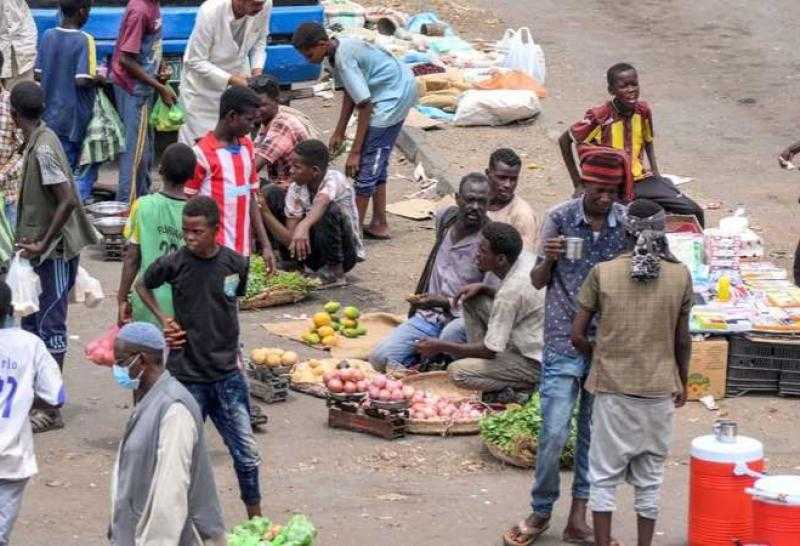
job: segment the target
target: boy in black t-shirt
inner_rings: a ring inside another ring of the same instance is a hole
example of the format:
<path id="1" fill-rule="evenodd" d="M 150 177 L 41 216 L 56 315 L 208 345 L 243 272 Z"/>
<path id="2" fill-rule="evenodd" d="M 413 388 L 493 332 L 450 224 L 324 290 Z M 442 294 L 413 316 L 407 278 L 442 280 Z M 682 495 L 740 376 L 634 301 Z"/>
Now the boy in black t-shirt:
<path id="1" fill-rule="evenodd" d="M 167 368 L 195 397 L 205 418 L 210 416 L 232 456 L 242 498 L 250 518 L 261 514 L 258 464 L 260 460 L 250 421 L 249 393 L 246 381 L 238 366 L 239 328 L 237 298 L 245 294 L 248 271 L 248 260 L 227 247 L 218 245 L 215 240 L 219 225 L 219 211 L 213 198 L 202 196 L 188 200 L 184 208 L 182 220 L 185 247 L 157 259 L 136 283 L 136 289 L 142 300 L 162 324 L 171 349 Z M 170 317 L 161 310 L 151 291 L 165 284 L 172 286 L 175 317 Z"/>

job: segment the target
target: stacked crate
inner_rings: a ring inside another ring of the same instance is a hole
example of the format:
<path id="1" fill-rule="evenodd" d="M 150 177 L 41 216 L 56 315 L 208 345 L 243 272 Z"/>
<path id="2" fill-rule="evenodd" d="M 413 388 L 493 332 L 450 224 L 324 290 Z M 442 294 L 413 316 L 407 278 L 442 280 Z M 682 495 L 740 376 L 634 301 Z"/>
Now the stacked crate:
<path id="1" fill-rule="evenodd" d="M 756 393 L 790 395 L 800 395 L 800 344 L 782 343 L 752 340 L 742 336 L 732 336 L 730 342 L 726 388 L 727 397 L 748 393 Z"/>

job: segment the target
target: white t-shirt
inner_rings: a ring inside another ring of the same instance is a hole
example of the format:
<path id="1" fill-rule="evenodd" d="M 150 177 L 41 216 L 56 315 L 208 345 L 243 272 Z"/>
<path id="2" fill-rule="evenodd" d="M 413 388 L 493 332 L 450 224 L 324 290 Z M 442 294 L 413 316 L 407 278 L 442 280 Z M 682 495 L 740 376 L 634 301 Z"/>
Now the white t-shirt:
<path id="1" fill-rule="evenodd" d="M 0 479 L 18 480 L 30 477 L 38 472 L 34 451 L 32 427 L 28 418 L 35 394 L 51 405 L 63 405 L 65 397 L 62 378 L 57 364 L 39 337 L 18 328 L 1 328 L 0 333 Z"/>

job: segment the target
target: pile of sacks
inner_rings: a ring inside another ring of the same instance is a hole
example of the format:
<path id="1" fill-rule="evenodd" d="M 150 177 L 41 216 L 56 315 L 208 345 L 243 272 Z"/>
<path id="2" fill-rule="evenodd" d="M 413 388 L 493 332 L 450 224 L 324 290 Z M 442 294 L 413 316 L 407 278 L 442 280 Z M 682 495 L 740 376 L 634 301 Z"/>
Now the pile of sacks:
<path id="1" fill-rule="evenodd" d="M 529 29 L 508 29 L 500 40 L 494 43 L 482 43 L 479 48 L 459 37 L 450 25 L 443 21 L 433 12 L 424 12 L 412 16 L 391 8 L 366 8 L 350 0 L 323 0 L 327 27 L 335 34 L 359 37 L 381 46 L 410 67 L 417 77 L 419 101 L 417 108 L 422 114 L 460 126 L 503 125 L 532 118 L 541 111 L 540 99 L 548 96 L 544 85 L 546 74 L 545 56 L 540 46 L 536 44 Z"/>

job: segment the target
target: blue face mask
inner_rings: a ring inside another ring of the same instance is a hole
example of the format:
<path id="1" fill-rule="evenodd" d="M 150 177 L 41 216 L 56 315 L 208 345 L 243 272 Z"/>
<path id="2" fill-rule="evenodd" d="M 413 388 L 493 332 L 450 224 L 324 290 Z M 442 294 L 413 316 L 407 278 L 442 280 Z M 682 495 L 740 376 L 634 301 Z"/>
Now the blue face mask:
<path id="1" fill-rule="evenodd" d="M 119 363 L 113 364 L 112 373 L 113 377 L 120 387 L 127 390 L 137 390 L 140 384 L 140 379 L 144 370 L 134 379 L 130 378 L 129 373 L 130 367 L 139 359 L 140 355 L 137 355 L 128 365 L 124 366 Z"/>

